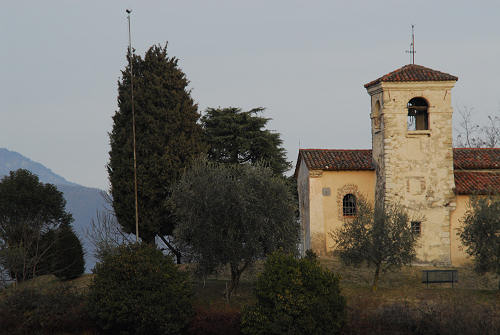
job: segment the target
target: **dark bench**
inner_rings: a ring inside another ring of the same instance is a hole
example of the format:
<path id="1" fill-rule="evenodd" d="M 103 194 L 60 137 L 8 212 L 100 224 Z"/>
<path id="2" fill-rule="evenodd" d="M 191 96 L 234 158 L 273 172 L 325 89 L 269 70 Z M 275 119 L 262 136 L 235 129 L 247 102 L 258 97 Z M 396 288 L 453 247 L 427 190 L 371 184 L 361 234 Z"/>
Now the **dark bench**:
<path id="1" fill-rule="evenodd" d="M 453 288 L 453 284 L 458 282 L 458 270 L 422 270 L 422 283 L 426 283 L 427 287 L 429 283 L 451 283 Z"/>

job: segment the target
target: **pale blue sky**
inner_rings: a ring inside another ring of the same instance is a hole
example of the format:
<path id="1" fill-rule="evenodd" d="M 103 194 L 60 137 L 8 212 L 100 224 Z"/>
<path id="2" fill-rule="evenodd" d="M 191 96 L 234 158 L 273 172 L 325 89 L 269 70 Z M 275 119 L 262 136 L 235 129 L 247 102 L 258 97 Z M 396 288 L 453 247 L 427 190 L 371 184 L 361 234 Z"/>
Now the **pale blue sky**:
<path id="1" fill-rule="evenodd" d="M 500 114 L 500 1 L 297 1 L 291 0 L 213 1 L 4 1 L 0 12 L 1 70 L 0 146 L 17 151 L 45 165 L 69 180 L 88 186 L 107 189 L 108 135 L 116 108 L 117 81 L 124 66 L 128 40 L 125 8 L 132 8 L 133 45 L 140 55 L 152 44 L 169 42 L 169 55 L 180 58 L 180 65 L 191 82 L 192 94 L 202 112 L 206 107 L 237 106 L 246 109 L 258 106 L 267 107 L 266 116 L 273 118 L 269 127 L 281 133 L 290 160 L 295 161 L 299 145 L 303 148 L 370 148 L 369 97 L 362 85 L 409 62 L 410 24 L 416 24 L 416 63 L 459 76 L 459 80 L 453 93 L 453 105 L 474 107 L 477 121 L 484 121 L 487 115 Z"/>

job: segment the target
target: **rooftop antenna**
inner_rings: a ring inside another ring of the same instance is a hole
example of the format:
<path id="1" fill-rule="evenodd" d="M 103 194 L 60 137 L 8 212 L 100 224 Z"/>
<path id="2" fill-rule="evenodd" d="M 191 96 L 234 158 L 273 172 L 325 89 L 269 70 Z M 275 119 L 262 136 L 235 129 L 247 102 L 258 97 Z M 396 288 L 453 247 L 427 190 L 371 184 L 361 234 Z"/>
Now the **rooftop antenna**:
<path id="1" fill-rule="evenodd" d="M 411 25 L 412 31 L 412 38 L 410 46 L 410 50 L 405 50 L 407 51 L 405 52 L 410 54 L 410 59 L 412 64 L 415 64 L 415 55 L 416 51 L 415 50 L 414 33 L 414 29 L 415 25 L 413 24 Z"/>
<path id="2" fill-rule="evenodd" d="M 131 92 L 132 114 L 132 122 L 133 144 L 133 151 L 134 173 L 134 182 L 135 204 L 135 214 L 136 236 L 136 242 L 140 241 L 139 240 L 139 227 L 138 223 L 139 219 L 138 212 L 138 198 L 137 175 L 137 171 L 136 148 L 136 142 L 135 119 L 134 94 L 133 83 L 133 60 L 132 62 L 133 51 L 131 41 L 130 15 L 133 10 L 127 9 L 126 10 L 128 22 L 129 44 L 129 50 L 128 54 L 129 60 L 130 78 L 131 86 Z"/>

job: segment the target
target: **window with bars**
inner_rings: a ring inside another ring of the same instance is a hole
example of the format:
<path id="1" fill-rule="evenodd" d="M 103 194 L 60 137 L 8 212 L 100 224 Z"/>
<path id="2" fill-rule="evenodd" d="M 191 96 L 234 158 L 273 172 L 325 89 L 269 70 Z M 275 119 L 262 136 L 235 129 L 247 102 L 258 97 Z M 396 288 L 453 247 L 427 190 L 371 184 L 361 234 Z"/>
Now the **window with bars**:
<path id="1" fill-rule="evenodd" d="M 356 214 L 356 197 L 352 194 L 346 194 L 343 198 L 343 216 L 355 216 Z"/>
<path id="2" fill-rule="evenodd" d="M 412 221 L 411 224 L 411 229 L 413 234 L 419 236 L 421 235 L 421 222 L 416 221 Z"/>

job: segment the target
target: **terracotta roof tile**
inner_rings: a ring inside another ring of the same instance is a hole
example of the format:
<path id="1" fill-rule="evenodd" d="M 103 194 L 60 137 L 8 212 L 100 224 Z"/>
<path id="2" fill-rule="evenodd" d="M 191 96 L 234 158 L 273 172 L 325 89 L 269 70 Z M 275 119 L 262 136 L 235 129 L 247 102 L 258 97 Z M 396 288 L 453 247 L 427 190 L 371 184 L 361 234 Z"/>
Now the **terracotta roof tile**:
<path id="1" fill-rule="evenodd" d="M 455 184 L 456 188 L 455 192 L 458 194 L 487 194 L 493 192 L 500 193 L 500 173 L 494 172 L 481 172 L 459 171 L 455 171 L 454 175 L 455 177 Z"/>
<path id="2" fill-rule="evenodd" d="M 301 149 L 300 148 L 298 162 L 302 156 L 306 164 L 309 169 L 318 170 L 328 170 L 332 171 L 339 170 L 374 170 L 372 163 L 372 150 L 340 150 L 332 149 L 334 150 L 320 149 Z"/>
<path id="3" fill-rule="evenodd" d="M 300 149 L 299 152 L 298 162 L 302 156 L 308 168 L 314 170 L 375 170 L 372 161 L 372 150 L 368 149 L 356 150 L 324 149 Z M 500 148 L 454 148 L 454 170 L 493 170 L 500 169 Z"/>
<path id="4" fill-rule="evenodd" d="M 493 169 L 500 169 L 500 148 L 454 148 L 454 170 L 470 170 Z"/>
<path id="5" fill-rule="evenodd" d="M 402 82 L 425 81 L 457 81 L 458 77 L 445 73 L 421 66 L 421 65 L 410 64 L 404 66 L 381 77 L 364 85 L 365 89 L 381 82 Z"/>

